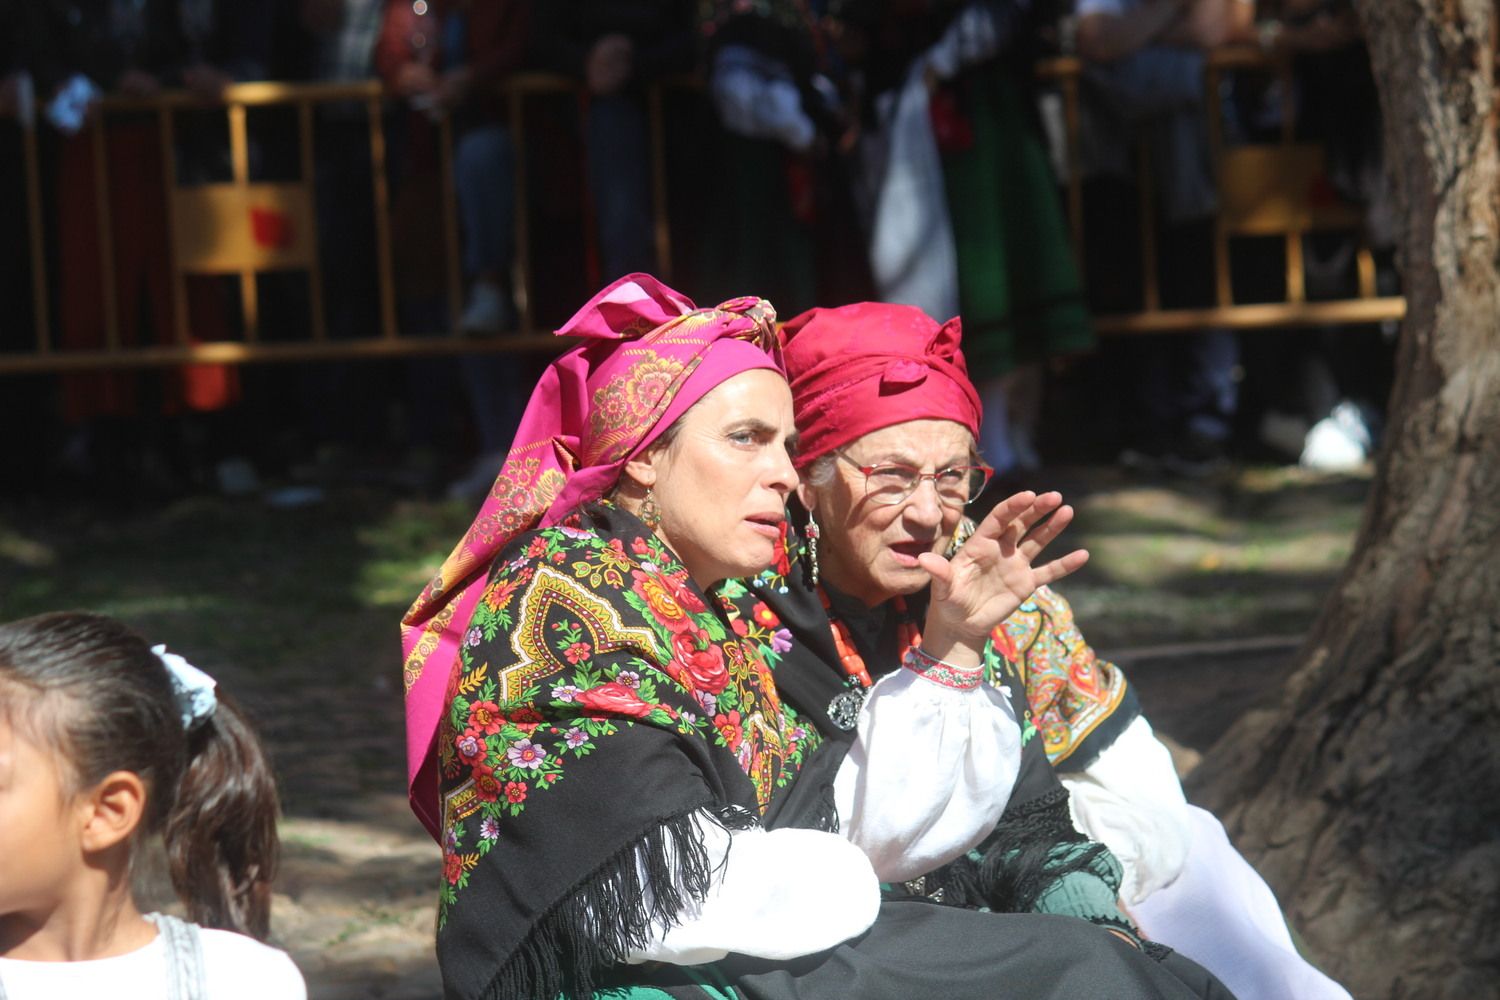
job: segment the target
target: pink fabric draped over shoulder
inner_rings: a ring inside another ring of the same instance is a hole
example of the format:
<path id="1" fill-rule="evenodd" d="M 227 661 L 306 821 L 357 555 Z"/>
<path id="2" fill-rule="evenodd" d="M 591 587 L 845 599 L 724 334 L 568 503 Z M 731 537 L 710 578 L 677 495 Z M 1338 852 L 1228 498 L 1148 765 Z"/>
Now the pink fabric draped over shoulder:
<path id="1" fill-rule="evenodd" d="M 626 462 L 649 445 L 685 411 L 720 383 L 742 372 L 764 368 L 784 373 L 776 340 L 774 308 L 764 300 L 745 296 L 706 310 L 648 275 L 631 273 L 604 288 L 555 333 L 584 339 L 549 365 L 531 396 L 512 446 L 477 517 L 432 580 L 402 619 L 403 675 L 406 703 L 408 788 L 414 812 L 436 839 L 439 825 L 435 739 L 449 680 L 458 661 L 459 645 L 495 556 L 522 532 L 556 523 L 580 504 L 599 498 L 613 488 Z"/>

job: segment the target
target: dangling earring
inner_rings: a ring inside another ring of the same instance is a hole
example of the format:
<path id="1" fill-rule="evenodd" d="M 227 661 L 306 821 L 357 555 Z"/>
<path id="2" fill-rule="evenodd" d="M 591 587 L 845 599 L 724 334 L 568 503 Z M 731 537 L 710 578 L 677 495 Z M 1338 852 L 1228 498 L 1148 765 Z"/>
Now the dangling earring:
<path id="1" fill-rule="evenodd" d="M 640 508 L 639 517 L 649 530 L 655 531 L 660 524 L 662 519 L 660 510 L 655 500 L 653 488 L 648 487 Z"/>
<path id="2" fill-rule="evenodd" d="M 819 566 L 817 552 L 817 543 L 821 533 L 820 528 L 813 515 L 810 511 L 805 532 L 807 541 L 805 549 L 808 565 L 807 569 L 810 580 L 811 586 L 816 587 L 819 583 Z"/>

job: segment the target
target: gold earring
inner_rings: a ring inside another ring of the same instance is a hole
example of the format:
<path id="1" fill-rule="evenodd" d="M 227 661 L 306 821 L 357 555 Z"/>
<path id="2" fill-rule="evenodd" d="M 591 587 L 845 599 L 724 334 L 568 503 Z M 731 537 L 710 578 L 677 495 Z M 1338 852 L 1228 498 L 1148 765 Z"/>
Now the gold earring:
<path id="1" fill-rule="evenodd" d="M 660 510 L 655 500 L 653 489 L 649 486 L 640 508 L 639 517 L 649 530 L 655 531 L 660 524 L 662 519 Z"/>

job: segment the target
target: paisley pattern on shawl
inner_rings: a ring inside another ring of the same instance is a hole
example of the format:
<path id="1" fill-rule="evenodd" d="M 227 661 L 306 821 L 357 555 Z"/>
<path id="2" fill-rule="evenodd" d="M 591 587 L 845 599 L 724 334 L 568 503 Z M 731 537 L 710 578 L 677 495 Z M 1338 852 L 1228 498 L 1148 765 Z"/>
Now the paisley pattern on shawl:
<path id="1" fill-rule="evenodd" d="M 1141 713 L 1134 691 L 1117 665 L 1098 658 L 1077 627 L 1069 604 L 1060 594 L 1043 585 L 992 633 L 990 646 L 997 655 L 1015 666 L 1024 680 L 1030 713 L 1041 735 L 1048 760 L 1061 771 L 1083 770 Z M 976 529 L 974 521 L 963 518 L 947 554 L 951 556 Z"/>
<path id="2" fill-rule="evenodd" d="M 736 628 L 736 617 L 720 598 L 702 594 L 673 554 L 633 516 L 601 500 L 558 525 L 521 535 L 497 559 L 465 631 L 457 669 L 449 682 L 439 738 L 444 876 L 439 905 L 439 949 L 462 964 L 473 961 L 476 946 L 486 959 L 474 976 L 519 975 L 545 951 L 578 945 L 583 956 L 556 955 L 550 962 L 606 965 L 620 960 L 652 916 L 630 886 L 619 887 L 622 869 L 635 876 L 635 857 L 620 863 L 619 852 L 663 836 L 663 823 L 697 809 L 737 809 L 752 818 L 764 816 L 773 798 L 789 787 L 820 737 L 781 702 L 769 669 Z M 503 901 L 524 898 L 523 913 L 566 913 L 570 894 L 583 894 L 591 912 L 620 915 L 621 926 L 580 929 L 550 916 L 525 924 Z M 652 894 L 666 902 L 703 889 L 690 872 L 669 871 L 651 876 Z M 678 857 L 691 850 L 667 836 Z"/>
<path id="3" fill-rule="evenodd" d="M 1141 713 L 1133 689 L 1117 666 L 1098 657 L 1079 631 L 1068 603 L 1060 594 L 1042 586 L 996 632 L 993 641 L 1003 656 L 1018 664 L 1025 679 L 1027 695 L 1049 760 L 1062 770 L 1082 770 Z"/>

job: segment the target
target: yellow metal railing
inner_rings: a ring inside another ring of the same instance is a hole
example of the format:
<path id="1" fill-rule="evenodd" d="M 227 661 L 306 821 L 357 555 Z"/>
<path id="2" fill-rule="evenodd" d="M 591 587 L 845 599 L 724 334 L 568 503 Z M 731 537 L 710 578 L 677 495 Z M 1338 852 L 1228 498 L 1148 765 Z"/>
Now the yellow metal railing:
<path id="1" fill-rule="evenodd" d="M 537 330 L 532 307 L 532 283 L 525 155 L 518 155 L 515 176 L 516 295 L 522 331 L 499 338 L 463 337 L 452 331 L 398 332 L 382 87 L 376 80 L 345 84 L 242 83 L 227 88 L 216 103 L 184 91 L 169 91 L 149 98 L 105 97 L 87 127 L 93 150 L 93 183 L 97 204 L 96 240 L 101 270 L 99 297 L 104 316 L 99 348 L 60 349 L 52 327 L 44 208 L 36 126 L 18 122 L 23 150 L 32 281 L 34 344 L 31 350 L 0 352 L 0 374 L 199 363 L 239 363 L 496 351 L 555 351 L 559 341 Z M 315 110 L 320 103 L 363 103 L 369 131 L 380 326 L 367 337 L 332 340 L 326 334 L 313 183 Z M 121 344 L 106 149 L 107 121 L 120 113 L 155 117 L 164 167 L 170 271 L 175 293 L 172 343 Z M 222 106 L 228 123 L 231 178 L 227 183 L 181 184 L 175 174 L 175 116 Z M 268 106 L 294 106 L 298 120 L 301 175 L 293 182 L 265 183 L 250 180 L 247 109 Z M 298 270 L 309 275 L 311 337 L 300 341 L 262 339 L 256 276 L 268 270 Z M 196 273 L 238 276 L 243 338 L 231 341 L 195 341 L 188 330 L 186 281 Z M 449 315 L 456 325 L 462 295 L 451 122 L 438 122 L 444 258 Z M 670 273 L 661 88 L 652 88 L 650 110 L 658 259 L 662 273 Z M 563 77 L 528 73 L 507 86 L 518 149 L 525 147 L 524 100 L 534 95 L 577 93 L 576 86 Z"/>
<path id="2" fill-rule="evenodd" d="M 1290 62 L 1273 58 L 1252 46 L 1230 46 L 1210 53 L 1205 61 L 1204 83 L 1210 157 L 1220 204 L 1213 226 L 1214 305 L 1208 308 L 1163 309 L 1158 278 L 1158 226 L 1147 142 L 1138 139 L 1136 171 L 1143 306 L 1138 312 L 1095 316 L 1096 327 L 1103 333 L 1120 334 L 1193 331 L 1209 327 L 1252 328 L 1372 323 L 1404 317 L 1405 298 L 1376 295 L 1374 261 L 1369 247 L 1362 242 L 1357 251 L 1358 298 L 1309 302 L 1306 297 L 1302 238 L 1318 230 L 1362 231 L 1357 210 L 1348 205 L 1315 205 L 1308 190 L 1324 164 L 1320 147 L 1296 141 Z M 1278 142 L 1230 146 L 1224 140 L 1219 94 L 1223 74 L 1236 70 L 1274 73 L 1281 77 L 1282 133 Z M 1048 59 L 1038 65 L 1039 78 L 1057 88 L 1063 100 L 1065 131 L 1065 197 L 1076 254 L 1081 265 L 1085 242 L 1080 144 L 1084 63 L 1075 57 Z M 1231 280 L 1231 237 L 1242 236 L 1282 236 L 1285 261 L 1285 302 L 1235 303 Z"/>
<path id="3" fill-rule="evenodd" d="M 561 76 L 525 73 L 506 87 L 516 155 L 514 290 L 521 331 L 501 337 L 464 337 L 451 330 L 403 334 L 398 330 L 382 87 L 375 81 L 340 84 L 245 83 L 228 87 L 216 103 L 179 90 L 148 98 L 107 97 L 88 125 L 92 142 L 104 329 L 96 349 L 59 349 L 50 316 L 44 212 L 36 127 L 20 124 L 32 277 L 33 348 L 0 352 L 0 374 L 199 363 L 236 363 L 495 351 L 555 351 L 559 342 L 536 328 L 524 113 L 528 99 L 580 93 L 576 84 Z M 1348 207 L 1312 208 L 1304 188 L 1321 166 L 1319 150 L 1293 141 L 1290 114 L 1279 144 L 1225 147 L 1216 98 L 1208 101 L 1210 147 L 1222 205 L 1214 227 L 1215 306 L 1203 309 L 1163 309 L 1157 282 L 1157 232 L 1145 146 L 1139 150 L 1140 246 L 1143 281 L 1141 311 L 1096 317 L 1100 331 L 1111 334 L 1376 322 L 1403 316 L 1404 299 L 1377 296 L 1370 250 L 1362 246 L 1358 255 L 1359 297 L 1336 301 L 1307 301 L 1302 272 L 1302 236 L 1323 227 L 1358 229 L 1358 219 Z M 319 244 L 333 235 L 317 232 L 314 187 L 316 106 L 330 102 L 360 103 L 368 120 L 380 326 L 367 337 L 331 339 L 326 335 Z M 155 117 L 164 167 L 171 274 L 176 294 L 172 342 L 124 346 L 120 338 L 105 132 L 110 116 L 145 113 Z M 222 106 L 228 122 L 231 177 L 226 183 L 180 184 L 173 165 L 177 114 Z M 294 182 L 265 183 L 250 180 L 247 109 L 267 106 L 293 107 L 299 124 L 300 174 Z M 1085 240 L 1080 152 L 1082 64 L 1074 58 L 1057 58 L 1039 64 L 1038 74 L 1062 95 L 1066 130 L 1064 191 L 1075 249 L 1081 262 Z M 1243 234 L 1283 236 L 1286 260 L 1285 302 L 1236 304 L 1230 282 L 1230 239 Z M 196 341 L 188 327 L 186 281 L 195 273 L 238 276 L 243 337 L 232 341 Z M 257 304 L 257 275 L 272 269 L 305 271 L 310 289 L 309 337 L 301 340 L 264 339 Z M 664 87 L 683 85 L 677 81 L 648 90 L 655 243 L 658 273 L 670 279 L 672 262 L 665 146 Z M 438 122 L 445 286 L 450 322 L 457 324 L 462 294 L 451 124 Z M 1288 74 L 1290 69 L 1252 49 L 1232 48 L 1210 54 L 1203 85 L 1216 95 L 1222 73 L 1239 69 Z"/>

